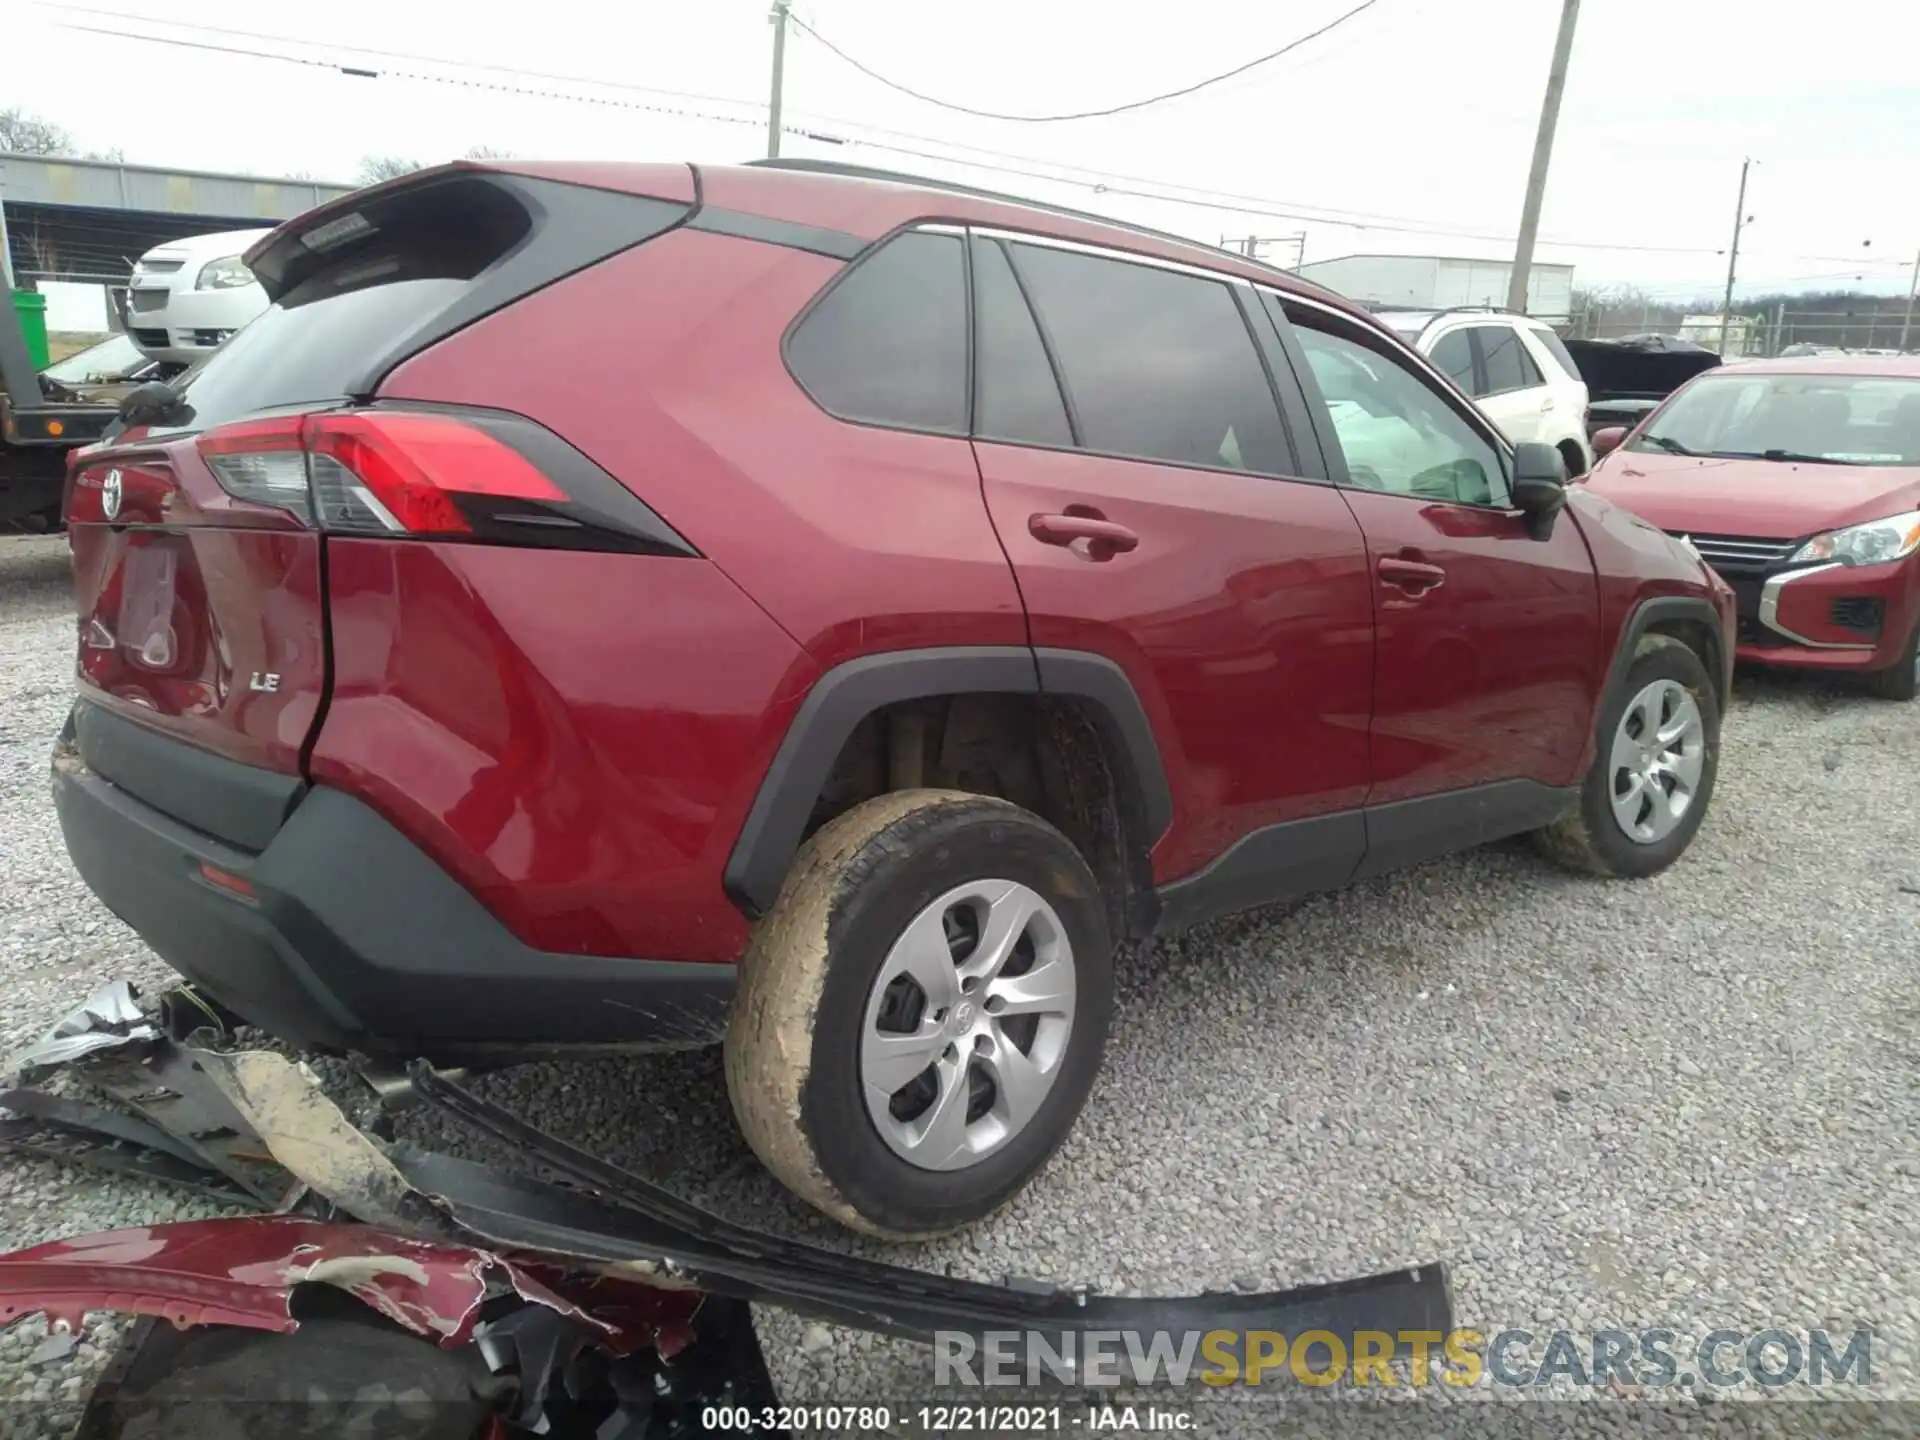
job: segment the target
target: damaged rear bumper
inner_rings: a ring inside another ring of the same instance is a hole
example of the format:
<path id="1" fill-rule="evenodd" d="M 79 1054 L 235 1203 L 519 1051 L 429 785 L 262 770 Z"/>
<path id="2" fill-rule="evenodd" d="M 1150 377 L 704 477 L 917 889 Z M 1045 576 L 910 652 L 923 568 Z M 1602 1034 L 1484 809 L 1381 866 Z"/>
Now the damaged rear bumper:
<path id="1" fill-rule="evenodd" d="M 216 1133 L 263 1154 L 286 1173 L 279 1186 L 246 1172 L 236 1177 L 257 1192 L 300 1196 L 289 1203 L 328 1217 L 350 1216 L 393 1240 L 365 1231 L 291 1234 L 305 1219 L 246 1218 L 220 1222 L 233 1246 L 199 1243 L 206 1232 L 122 1232 L 127 1241 L 72 1242 L 0 1258 L 0 1318 L 51 1306 L 62 1314 L 107 1306 L 197 1322 L 198 1314 L 175 1308 L 188 1296 L 213 1305 L 203 1318 L 282 1329 L 290 1286 L 327 1280 L 378 1281 L 365 1299 L 390 1317 L 454 1344 L 463 1330 L 409 1322 L 392 1307 L 419 1302 L 420 1287 L 442 1273 L 453 1299 L 434 1302 L 440 1318 L 481 1279 L 501 1268 L 523 1300 L 548 1302 L 528 1289 L 535 1279 L 555 1296 L 601 1295 L 605 1309 L 581 1302 L 586 1320 L 608 1326 L 633 1303 L 622 1287 L 771 1304 L 817 1318 L 927 1344 L 943 1334 L 1041 1333 L 1059 1354 L 1063 1338 L 1095 1331 L 1377 1331 L 1392 1335 L 1452 1330 L 1451 1302 L 1443 1268 L 1437 1265 L 1273 1293 L 1151 1298 L 1099 1296 L 1074 1287 L 968 1281 L 832 1252 L 730 1222 L 517 1119 L 419 1061 L 409 1068 L 416 1100 L 519 1160 L 513 1171 L 383 1141 L 351 1120 L 302 1067 L 274 1052 L 217 1050 L 168 1039 L 97 997 L 69 1029 L 114 1037 L 110 1047 L 65 1063 L 112 1094 L 137 1096 L 142 1115 L 177 1131 L 182 1154 L 208 1152 L 208 1168 L 232 1172 L 232 1148 L 211 1145 Z M 282 1264 L 236 1267 L 231 1257 L 252 1251 L 304 1256 L 299 1274 Z M 190 1106 L 168 1109 L 150 1100 L 156 1082 L 177 1087 Z M 149 1078 L 129 1083 L 118 1072 L 131 1064 Z"/>
<path id="2" fill-rule="evenodd" d="M 315 787 L 208 754 L 90 706 L 81 706 L 78 726 L 54 754 L 53 793 L 69 854 L 90 888 L 180 974 L 258 1026 L 293 1044 L 405 1059 L 423 1054 L 449 1064 L 520 1058 L 532 1052 L 693 1046 L 719 1039 L 735 983 L 733 966 L 547 953 L 525 946 L 428 855 L 364 803 L 340 791 Z"/>

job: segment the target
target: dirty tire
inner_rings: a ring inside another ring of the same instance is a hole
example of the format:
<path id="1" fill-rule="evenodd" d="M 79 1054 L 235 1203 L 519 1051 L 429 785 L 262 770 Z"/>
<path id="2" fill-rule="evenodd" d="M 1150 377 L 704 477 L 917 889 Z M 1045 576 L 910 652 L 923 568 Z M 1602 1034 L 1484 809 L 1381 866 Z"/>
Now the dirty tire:
<path id="1" fill-rule="evenodd" d="M 1920 652 L 1920 623 L 1917 623 L 1899 659 L 1892 667 L 1872 674 L 1868 679 L 1868 686 L 1872 693 L 1882 698 L 1897 701 L 1912 701 L 1920 691 L 1920 666 L 1916 662 L 1916 657 Z"/>
<path id="2" fill-rule="evenodd" d="M 1685 851 L 1704 818 L 1714 789 L 1719 755 L 1721 718 L 1716 692 L 1705 667 L 1694 651 L 1673 636 L 1648 634 L 1638 640 L 1633 661 L 1601 704 L 1594 761 L 1580 789 L 1579 802 L 1554 824 L 1532 833 L 1535 845 L 1544 855 L 1571 869 L 1611 878 L 1644 878 L 1668 867 Z M 1691 693 L 1700 710 L 1705 736 L 1705 765 L 1695 801 L 1676 828 L 1658 842 L 1640 843 L 1623 834 L 1611 811 L 1609 766 L 1613 737 L 1630 700 L 1646 686 L 1662 678 L 1675 680 Z"/>
<path id="3" fill-rule="evenodd" d="M 1111 1006 L 1111 944 L 1097 882 L 1072 844 L 1042 818 L 1002 800 L 959 792 L 924 789 L 886 794 L 861 804 L 823 827 L 798 853 L 773 909 L 758 923 L 742 965 L 725 1045 L 726 1080 L 736 1117 L 752 1149 L 772 1173 L 802 1199 L 854 1229 L 890 1239 L 918 1239 L 968 1225 L 993 1211 L 1023 1187 L 1072 1129 L 1102 1062 Z M 861 1093 L 858 1053 L 871 987 L 893 944 L 914 917 L 952 887 L 983 877 L 1011 879 L 1033 888 L 1054 908 L 1072 945 L 1077 989 L 1072 1027 L 1058 1077 L 1026 1128 L 969 1167 L 942 1171 L 924 1170 L 895 1155 L 876 1130 Z"/>

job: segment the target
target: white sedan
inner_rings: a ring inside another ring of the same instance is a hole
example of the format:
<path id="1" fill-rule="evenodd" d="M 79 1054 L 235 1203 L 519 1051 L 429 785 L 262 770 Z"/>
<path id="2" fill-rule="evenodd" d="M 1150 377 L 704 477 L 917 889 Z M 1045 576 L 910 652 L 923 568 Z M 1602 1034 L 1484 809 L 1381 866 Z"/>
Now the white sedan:
<path id="1" fill-rule="evenodd" d="M 271 231 L 256 229 L 195 236 L 164 243 L 143 254 L 130 281 L 126 330 L 143 353 L 155 360 L 191 365 L 268 307 L 267 297 L 243 262 L 244 251 Z"/>

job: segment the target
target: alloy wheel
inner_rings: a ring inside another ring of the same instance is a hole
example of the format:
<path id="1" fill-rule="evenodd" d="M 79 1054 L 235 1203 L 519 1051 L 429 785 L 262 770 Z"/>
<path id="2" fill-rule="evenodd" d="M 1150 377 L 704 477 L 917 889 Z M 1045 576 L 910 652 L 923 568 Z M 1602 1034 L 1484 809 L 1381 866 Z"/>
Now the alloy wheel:
<path id="1" fill-rule="evenodd" d="M 1031 1121 L 1062 1071 L 1075 1010 L 1075 973 L 1072 947 L 1060 918 L 1039 892 L 1011 880 L 982 879 L 952 889 L 921 910 L 894 943 L 871 988 L 861 1035 L 860 1081 L 869 1116 L 884 1142 L 900 1157 L 925 1170 L 956 1170 L 977 1163 L 1006 1144 Z"/>
<path id="2" fill-rule="evenodd" d="M 1610 798 L 1615 821 L 1629 838 L 1643 844 L 1655 844 L 1673 832 L 1692 806 L 1703 777 L 1707 739 L 1699 704 L 1685 686 L 1671 679 L 1659 679 L 1639 691 L 1628 703 L 1616 729 L 1609 758 Z"/>

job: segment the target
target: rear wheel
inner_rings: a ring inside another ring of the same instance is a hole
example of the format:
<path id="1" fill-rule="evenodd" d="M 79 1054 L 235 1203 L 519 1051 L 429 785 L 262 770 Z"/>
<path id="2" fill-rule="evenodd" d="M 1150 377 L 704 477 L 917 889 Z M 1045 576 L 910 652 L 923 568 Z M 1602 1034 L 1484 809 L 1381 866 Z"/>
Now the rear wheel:
<path id="1" fill-rule="evenodd" d="M 1912 701 L 1920 691 L 1920 624 L 1916 624 L 1913 634 L 1909 638 L 1902 657 L 1892 667 L 1872 674 L 1869 678 L 1869 688 L 1883 698 L 1899 701 Z"/>
<path id="2" fill-rule="evenodd" d="M 804 846 L 773 910 L 758 926 L 743 965 L 726 1044 L 727 1085 L 741 1128 L 761 1161 L 797 1195 L 856 1229 L 895 1238 L 927 1236 L 976 1221 L 1016 1193 L 1062 1142 L 1080 1112 L 1102 1060 L 1111 1001 L 1110 941 L 1097 884 L 1077 850 L 1045 820 L 1001 800 L 957 792 L 918 790 L 879 796 L 835 819 Z"/>
<path id="3" fill-rule="evenodd" d="M 1702 822 L 1716 779 L 1720 732 L 1719 704 L 1708 674 L 1697 654 L 1676 638 L 1655 634 L 1639 639 L 1634 660 L 1602 707 L 1595 760 L 1581 788 L 1579 803 L 1555 824 L 1535 833 L 1536 842 L 1545 854 L 1573 868 L 1607 876 L 1640 878 L 1665 869 L 1684 852 Z"/>

